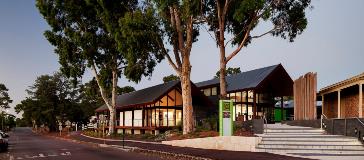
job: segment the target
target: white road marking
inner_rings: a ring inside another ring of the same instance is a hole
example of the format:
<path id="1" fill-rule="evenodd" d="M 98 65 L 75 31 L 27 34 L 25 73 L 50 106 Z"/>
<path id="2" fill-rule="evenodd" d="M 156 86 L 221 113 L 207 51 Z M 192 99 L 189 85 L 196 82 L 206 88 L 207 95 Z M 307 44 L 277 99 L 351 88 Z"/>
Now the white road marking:
<path id="1" fill-rule="evenodd" d="M 62 153 L 59 155 L 66 156 L 70 156 L 72 154 L 69 152 L 64 152 L 66 153 Z"/>
<path id="2" fill-rule="evenodd" d="M 42 154 L 39 154 L 40 159 L 41 158 L 45 158 L 46 156 L 45 155 L 41 153 Z"/>

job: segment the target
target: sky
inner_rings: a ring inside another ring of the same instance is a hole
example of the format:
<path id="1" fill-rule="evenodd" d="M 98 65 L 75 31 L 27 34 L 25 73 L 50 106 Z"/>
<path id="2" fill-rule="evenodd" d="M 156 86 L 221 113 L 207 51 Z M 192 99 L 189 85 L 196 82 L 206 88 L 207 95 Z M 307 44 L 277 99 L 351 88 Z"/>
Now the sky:
<path id="1" fill-rule="evenodd" d="M 364 35 L 364 0 L 312 0 L 313 9 L 307 9 L 308 26 L 306 30 L 291 43 L 281 38 L 269 36 L 254 40 L 247 48 L 243 48 L 241 52 L 228 63 L 228 67 L 240 67 L 242 71 L 245 71 L 281 63 L 290 75 L 293 80 L 308 72 L 318 72 L 318 89 L 364 72 L 364 43 L 362 39 Z M 0 82 L 6 85 L 9 90 L 9 94 L 14 101 L 10 107 L 14 107 L 27 96 L 26 89 L 33 84 L 36 78 L 41 75 L 55 73 L 59 68 L 58 57 L 54 52 L 54 48 L 45 38 L 43 34 L 49 27 L 36 8 L 34 0 L 0 0 Z M 194 82 L 198 82 L 211 79 L 219 68 L 219 51 L 214 41 L 202 27 L 201 34 L 193 45 L 191 56 L 192 71 L 190 79 Z M 118 82 L 119 86 L 131 85 L 137 90 L 161 83 L 164 76 L 175 74 L 165 59 L 162 63 L 158 64 L 152 76 L 144 78 L 137 84 L 128 81 L 123 78 Z M 264 33 L 269 24 L 262 24 L 252 34 Z M 83 78 L 84 82 L 88 81 L 92 75 L 88 71 Z M 227 53 L 231 52 L 234 48 L 228 47 Z M 9 113 L 15 113 L 10 108 Z"/>

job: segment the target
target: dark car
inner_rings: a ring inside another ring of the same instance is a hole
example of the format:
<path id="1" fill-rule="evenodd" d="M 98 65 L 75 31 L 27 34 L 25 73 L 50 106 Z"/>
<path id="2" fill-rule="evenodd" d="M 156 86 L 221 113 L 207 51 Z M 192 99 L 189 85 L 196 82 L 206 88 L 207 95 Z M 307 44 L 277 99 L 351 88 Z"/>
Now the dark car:
<path id="1" fill-rule="evenodd" d="M 8 134 L 0 130 L 0 135 L 4 138 L 8 138 L 10 136 Z"/>
<path id="2" fill-rule="evenodd" d="M 6 139 L 5 138 L 2 133 L 1 135 L 0 133 L 0 151 L 7 151 L 8 147 L 8 140 Z"/>

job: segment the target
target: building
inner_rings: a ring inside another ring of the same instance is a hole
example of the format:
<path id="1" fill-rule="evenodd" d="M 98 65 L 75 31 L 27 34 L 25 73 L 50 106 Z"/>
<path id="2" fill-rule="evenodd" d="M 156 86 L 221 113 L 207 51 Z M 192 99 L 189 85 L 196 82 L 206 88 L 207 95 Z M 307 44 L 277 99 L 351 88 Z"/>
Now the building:
<path id="1" fill-rule="evenodd" d="M 228 98 L 234 101 L 234 109 L 233 111 L 235 116 L 233 117 L 234 121 L 239 117 L 243 120 L 259 119 L 266 115 L 267 120 L 270 122 L 274 122 L 274 108 L 275 102 L 274 97 L 281 97 L 282 101 L 284 96 L 293 96 L 293 81 L 282 65 L 279 64 L 271 66 L 257 69 L 249 71 L 226 77 Z M 218 78 L 210 80 L 201 82 L 195 84 L 205 95 L 209 97 L 212 102 L 217 106 L 218 100 L 219 91 L 220 83 Z M 283 104 L 283 100 L 281 103 Z"/>
<path id="2" fill-rule="evenodd" d="M 129 93 L 124 94 L 117 97 L 116 118 L 116 128 L 118 133 L 137 134 L 141 134 L 145 133 L 156 134 L 172 128 L 182 124 L 182 98 L 180 81 L 173 81 Z M 194 117 L 196 121 L 207 117 L 207 115 L 212 114 L 213 111 L 211 102 L 199 90 L 193 83 L 191 84 L 194 110 Z M 109 115 L 107 105 L 104 105 L 95 110 L 98 116 Z"/>
<path id="3" fill-rule="evenodd" d="M 320 90 L 319 95 L 322 100 L 322 113 L 328 118 L 354 118 L 352 117 L 364 118 L 364 114 L 363 103 L 364 99 L 363 95 L 364 73 L 353 77 L 337 83 L 331 85 L 323 88 Z"/>
<path id="4" fill-rule="evenodd" d="M 148 133 L 156 134 L 177 126 L 182 122 L 182 101 L 180 81 L 173 81 L 118 96 L 117 99 L 117 121 L 116 128 L 119 133 L 129 133 L 133 134 Z M 262 118 L 265 114 L 269 122 L 274 122 L 274 106 L 275 104 L 274 97 L 292 96 L 293 92 L 293 81 L 281 64 L 271 66 L 249 71 L 226 77 L 227 85 L 228 98 L 234 100 L 234 120 L 250 120 L 254 118 Z M 192 91 L 194 111 L 193 114 L 196 123 L 210 115 L 217 115 L 218 110 L 219 90 L 219 79 L 214 79 L 198 83 L 196 85 L 192 83 Z M 98 115 L 107 115 L 108 111 L 105 104 L 96 110 Z"/>

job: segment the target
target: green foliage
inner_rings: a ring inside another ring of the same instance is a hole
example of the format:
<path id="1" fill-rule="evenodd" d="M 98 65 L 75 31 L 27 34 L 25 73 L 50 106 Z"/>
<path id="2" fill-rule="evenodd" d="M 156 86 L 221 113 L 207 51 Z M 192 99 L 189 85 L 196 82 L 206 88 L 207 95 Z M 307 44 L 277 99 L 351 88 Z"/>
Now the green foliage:
<path id="1" fill-rule="evenodd" d="M 232 42 L 233 46 L 241 43 L 245 34 L 248 33 L 248 39 L 244 45 L 251 43 L 252 36 L 250 31 L 254 30 L 261 21 L 271 21 L 274 31 L 268 32 L 273 36 L 278 36 L 293 42 L 297 35 L 302 34 L 307 25 L 307 19 L 304 11 L 310 6 L 312 0 L 278 0 L 280 1 L 272 0 L 240 0 L 238 1 L 230 1 L 225 19 L 225 30 L 223 31 L 233 35 L 234 38 Z M 208 18 L 208 24 L 210 27 L 210 31 L 217 33 L 221 32 L 219 28 L 217 6 L 217 0 L 211 0 L 207 2 L 208 6 L 206 10 L 206 14 Z M 221 5 L 221 9 L 223 9 L 226 0 L 219 0 Z M 219 35 L 215 34 L 217 40 Z"/>
<path id="2" fill-rule="evenodd" d="M 225 76 L 229 76 L 234 75 L 240 73 L 241 73 L 240 67 L 234 68 L 228 67 L 225 71 Z M 213 77 L 215 78 L 219 78 L 220 76 L 220 71 L 217 71 L 215 76 Z"/>
<path id="3" fill-rule="evenodd" d="M 13 102 L 12 101 L 8 93 L 8 87 L 7 89 L 5 85 L 0 83 L 0 110 L 1 108 L 4 109 L 10 108 L 9 104 Z"/>
<path id="4" fill-rule="evenodd" d="M 2 111 L 0 114 L 1 130 L 3 131 L 7 131 L 16 126 L 15 117 L 15 116 L 11 114 L 7 114 L 6 112 Z"/>
<path id="5" fill-rule="evenodd" d="M 171 75 L 163 77 L 163 82 L 166 83 L 172 81 L 180 80 L 179 79 L 179 77 L 173 74 L 171 74 Z"/>
<path id="6" fill-rule="evenodd" d="M 94 100 L 90 102 L 88 98 L 84 93 L 79 84 L 74 85 L 74 82 L 59 73 L 55 73 L 54 75 L 43 75 L 38 77 L 33 85 L 29 87 L 27 91 L 29 96 L 24 100 L 20 104 L 16 105 L 15 110 L 18 113 L 23 112 L 23 120 L 27 126 L 38 125 L 38 126 L 42 124 L 48 126 L 51 130 L 55 130 L 57 126 L 56 121 L 60 121 L 64 122 L 69 119 L 71 122 L 84 123 L 88 122 L 90 116 L 94 115 L 94 110 L 96 106 L 92 106 Z"/>
<path id="7" fill-rule="evenodd" d="M 117 89 L 117 93 L 120 95 L 127 93 L 129 93 L 135 91 L 135 88 L 130 86 L 127 86 L 123 87 L 118 87 Z"/>

